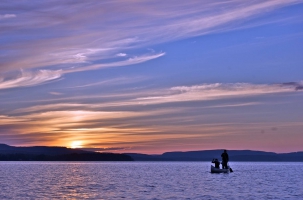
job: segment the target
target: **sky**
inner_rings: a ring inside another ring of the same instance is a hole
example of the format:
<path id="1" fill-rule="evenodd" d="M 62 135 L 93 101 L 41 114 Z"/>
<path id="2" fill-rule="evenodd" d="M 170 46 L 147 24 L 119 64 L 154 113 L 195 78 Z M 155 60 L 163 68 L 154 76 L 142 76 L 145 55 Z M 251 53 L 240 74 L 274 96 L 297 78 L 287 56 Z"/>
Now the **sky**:
<path id="1" fill-rule="evenodd" d="M 128 152 L 155 154 L 171 151 L 187 151 L 217 149 L 240 150 L 245 149 L 278 152 L 276 153 L 303 151 L 303 0 L 173 0 L 145 0 L 106 0 L 100 1 L 22 0 L 18 1 L 2 0 L 0 4 L 0 143 L 16 146 L 61 146 L 119 153 Z"/>

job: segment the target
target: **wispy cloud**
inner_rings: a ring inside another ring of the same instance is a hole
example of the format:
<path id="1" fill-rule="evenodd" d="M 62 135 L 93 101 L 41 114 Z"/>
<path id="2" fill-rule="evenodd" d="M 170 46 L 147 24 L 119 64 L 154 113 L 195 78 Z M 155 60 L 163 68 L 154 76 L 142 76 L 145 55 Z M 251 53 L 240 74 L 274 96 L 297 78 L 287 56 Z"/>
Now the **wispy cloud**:
<path id="1" fill-rule="evenodd" d="M 131 83 L 133 83 L 145 80 L 148 79 L 145 77 L 118 77 L 120 78 L 115 78 L 101 81 L 88 84 L 74 86 L 72 87 L 67 87 L 70 88 L 81 88 L 88 87 L 99 86 L 116 85 L 123 85 Z"/>
<path id="2" fill-rule="evenodd" d="M 50 94 L 55 95 L 62 95 L 64 93 L 54 92 L 50 92 Z"/>
<path id="3" fill-rule="evenodd" d="M 73 67 L 68 69 L 54 70 L 38 70 L 33 72 L 29 71 L 21 70 L 21 72 L 18 76 L 14 77 L 7 78 L 4 76 L 0 77 L 0 90 L 3 89 L 19 87 L 26 87 L 38 85 L 53 80 L 61 78 L 63 74 L 91 70 L 95 70 L 103 68 L 116 67 L 126 66 L 145 62 L 154 59 L 158 58 L 166 54 L 162 52 L 161 53 L 155 54 L 156 53 L 132 57 L 126 60 L 122 61 L 108 63 L 91 65 L 79 67 Z"/>
<path id="4" fill-rule="evenodd" d="M 63 72 L 68 73 L 77 72 L 81 71 L 94 70 L 104 68 L 114 67 L 118 67 L 132 65 L 141 63 L 154 59 L 158 58 L 165 55 L 164 51 L 160 53 L 154 54 L 147 54 L 139 56 L 132 57 L 126 60 L 122 61 L 108 63 L 102 64 L 97 64 L 86 66 L 69 69 L 67 69 Z"/>
<path id="5" fill-rule="evenodd" d="M 62 74 L 62 70 L 58 70 L 54 71 L 50 70 L 39 70 L 35 72 L 30 72 L 22 70 L 21 71 L 21 72 L 17 77 L 9 78 L 0 77 L 0 89 L 4 89 L 20 87 L 26 87 L 38 85 L 46 82 L 54 80 L 60 78 Z"/>
<path id="6" fill-rule="evenodd" d="M 117 53 L 119 54 L 115 54 L 119 57 L 124 57 L 128 55 L 125 53 Z"/>
<path id="7" fill-rule="evenodd" d="M 14 18 L 17 16 L 14 14 L 3 14 L 5 15 L 0 15 L 0 20 L 3 19 Z"/>
<path id="8" fill-rule="evenodd" d="M 84 97 L 80 96 L 72 97 L 78 100 L 80 99 L 84 103 L 47 103 L 39 102 L 43 104 L 24 108 L 20 108 L 13 111 L 12 114 L 25 113 L 67 110 L 73 111 L 78 110 L 101 111 L 104 109 L 123 110 L 127 108 L 132 110 L 145 105 L 170 104 L 179 102 L 207 101 L 233 99 L 264 95 L 290 93 L 297 93 L 302 91 L 297 89 L 297 88 L 302 86 L 300 82 L 290 82 L 292 83 L 272 84 L 255 84 L 243 83 L 227 84 L 221 83 L 205 84 L 190 86 L 180 86 L 169 88 L 163 88 L 157 90 L 153 89 L 141 91 L 119 95 L 112 94 L 107 96 L 106 94 L 94 96 L 95 95 L 87 95 Z M 250 102 L 248 103 L 244 103 L 222 104 L 210 106 L 206 106 L 205 108 L 234 107 L 258 105 L 258 102 Z M 66 97 L 60 99 L 60 101 L 67 100 L 65 101 L 70 101 L 73 99 Z M 102 102 L 94 100 L 92 104 L 92 99 L 103 99 Z M 58 99 L 54 99 L 53 101 L 58 101 Z"/>
<path id="9" fill-rule="evenodd" d="M 279 93 L 284 93 L 293 92 L 297 91 L 300 87 L 300 83 L 284 84 L 254 84 L 244 83 L 228 84 L 217 83 L 213 84 L 206 84 L 191 86 L 183 86 L 173 87 L 166 91 L 162 91 L 164 95 L 158 95 L 146 97 L 142 97 L 137 99 L 136 100 L 143 104 L 155 104 L 176 102 L 197 101 L 210 100 L 231 98 L 235 98 L 249 96 L 261 95 Z"/>

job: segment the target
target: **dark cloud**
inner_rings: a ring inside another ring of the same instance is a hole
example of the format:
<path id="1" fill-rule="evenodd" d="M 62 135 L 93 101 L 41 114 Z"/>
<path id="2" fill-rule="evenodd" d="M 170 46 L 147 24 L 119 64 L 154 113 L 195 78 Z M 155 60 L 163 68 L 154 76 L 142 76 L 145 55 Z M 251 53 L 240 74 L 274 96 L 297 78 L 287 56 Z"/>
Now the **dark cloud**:
<path id="1" fill-rule="evenodd" d="M 287 83 L 282 83 L 283 86 L 293 86 L 296 91 L 303 90 L 303 83 L 299 82 L 285 82 Z"/>
<path id="2" fill-rule="evenodd" d="M 301 85 L 300 85 L 295 88 L 298 92 L 298 90 L 303 90 L 303 86 Z"/>
<path id="3" fill-rule="evenodd" d="M 78 149 L 86 151 L 100 152 L 105 151 L 110 151 L 125 150 L 130 148 L 121 147 L 117 147 L 115 148 L 78 148 Z"/>

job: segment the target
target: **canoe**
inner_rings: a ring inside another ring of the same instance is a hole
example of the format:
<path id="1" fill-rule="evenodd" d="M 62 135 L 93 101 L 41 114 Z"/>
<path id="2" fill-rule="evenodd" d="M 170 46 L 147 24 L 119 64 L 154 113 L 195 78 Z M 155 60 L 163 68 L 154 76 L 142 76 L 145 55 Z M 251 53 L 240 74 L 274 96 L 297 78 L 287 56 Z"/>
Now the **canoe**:
<path id="1" fill-rule="evenodd" d="M 215 167 L 211 165 L 211 173 L 229 173 L 230 171 L 229 167 L 228 169 L 221 169 L 215 168 Z"/>

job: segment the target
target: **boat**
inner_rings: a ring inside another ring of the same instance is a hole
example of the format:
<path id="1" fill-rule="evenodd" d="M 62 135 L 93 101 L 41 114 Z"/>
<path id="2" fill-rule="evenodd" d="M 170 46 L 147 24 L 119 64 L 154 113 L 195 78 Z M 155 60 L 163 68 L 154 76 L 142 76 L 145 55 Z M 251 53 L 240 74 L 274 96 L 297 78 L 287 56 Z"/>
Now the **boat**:
<path id="1" fill-rule="evenodd" d="M 211 173 L 229 173 L 230 172 L 230 168 L 225 169 L 215 168 L 212 164 L 211 166 Z"/>

